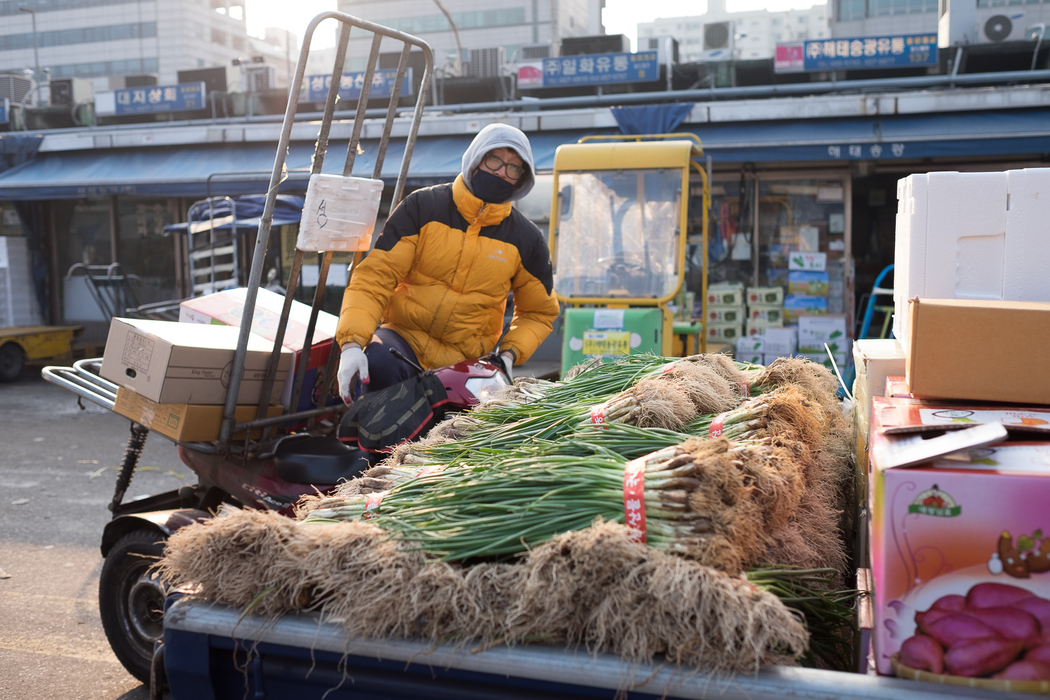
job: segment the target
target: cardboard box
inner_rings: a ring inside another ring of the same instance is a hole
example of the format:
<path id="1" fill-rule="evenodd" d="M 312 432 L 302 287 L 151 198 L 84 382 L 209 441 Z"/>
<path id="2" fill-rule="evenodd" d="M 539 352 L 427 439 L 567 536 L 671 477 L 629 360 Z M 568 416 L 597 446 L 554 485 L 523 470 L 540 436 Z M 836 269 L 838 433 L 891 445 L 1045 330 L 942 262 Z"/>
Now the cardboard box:
<path id="1" fill-rule="evenodd" d="M 907 351 L 909 344 L 908 300 L 916 297 L 1050 302 L 1050 238 L 1046 234 L 1046 223 L 1050 218 L 1050 168 L 1033 168 L 1000 172 L 942 172 L 911 175 L 898 181 L 898 211 L 895 228 L 894 311 L 893 332 Z"/>
<path id="2" fill-rule="evenodd" d="M 829 273 L 825 271 L 813 271 L 793 270 L 788 273 L 788 294 L 799 296 L 827 297 L 829 288 Z"/>
<path id="3" fill-rule="evenodd" d="M 883 395 L 887 397 L 906 398 L 914 398 L 910 393 L 907 386 L 906 377 L 901 376 L 887 375 L 885 383 L 885 390 Z"/>
<path id="4" fill-rule="evenodd" d="M 339 402 L 338 391 L 331 379 L 326 383 L 323 376 L 333 345 L 339 317 L 319 310 L 312 338 L 312 345 L 298 405 L 295 410 L 302 411 L 314 408 L 316 399 L 321 392 L 327 390 L 328 396 L 325 406 Z M 247 288 L 236 288 L 185 300 L 180 303 L 179 322 L 239 326 L 247 293 Z M 281 404 L 290 409 L 294 380 L 305 345 L 311 310 L 310 306 L 293 300 L 286 325 L 283 345 L 294 353 L 293 365 L 281 393 Z M 282 295 L 260 287 L 257 294 L 251 332 L 271 341 L 275 339 L 285 299 Z"/>
<path id="5" fill-rule="evenodd" d="M 717 283 L 719 284 L 709 285 L 707 292 L 707 301 L 708 305 L 742 305 L 744 302 L 744 287 L 743 283 Z"/>
<path id="6" fill-rule="evenodd" d="M 762 321 L 767 323 L 771 326 L 775 326 L 782 325 L 784 321 L 784 312 L 783 305 L 750 304 L 748 308 L 747 317 L 748 321 Z"/>
<path id="7" fill-rule="evenodd" d="M 763 335 L 745 335 L 737 340 L 736 345 L 736 350 L 739 355 L 746 355 L 756 353 L 762 353 L 765 348 L 765 339 Z"/>
<path id="8" fill-rule="evenodd" d="M 764 353 L 771 354 L 776 357 L 793 355 L 797 349 L 797 328 L 793 327 L 784 327 L 782 328 L 767 328 L 764 333 L 765 343 Z"/>
<path id="9" fill-rule="evenodd" d="M 733 344 L 742 336 L 743 328 L 743 324 L 739 323 L 708 323 L 706 326 L 707 339 L 712 342 L 716 342 Z"/>
<path id="10" fill-rule="evenodd" d="M 725 323 L 738 324 L 745 320 L 746 316 L 746 312 L 743 305 L 732 305 L 710 304 L 707 309 L 707 321 L 710 323 Z"/>
<path id="11" fill-rule="evenodd" d="M 746 289 L 747 304 L 752 305 L 761 305 L 782 306 L 784 297 L 784 289 L 780 286 L 773 286 L 757 287 L 753 286 Z"/>
<path id="12" fill-rule="evenodd" d="M 158 403 L 121 386 L 117 392 L 114 411 L 136 422 L 177 442 L 211 442 L 219 439 L 224 406 L 219 405 L 206 405 Z M 235 409 L 235 425 L 256 419 L 258 409 L 257 405 L 237 405 Z M 283 406 L 274 404 L 268 407 L 267 417 L 283 414 Z M 243 439 L 244 435 L 243 431 L 233 434 L 233 439 Z M 253 438 L 260 437 L 262 431 L 257 429 L 253 431 Z"/>
<path id="13" fill-rule="evenodd" d="M 911 444 L 899 442 L 887 451 L 882 444 L 893 439 L 880 429 L 876 418 L 872 431 L 870 507 L 871 560 L 875 585 L 874 649 L 877 669 L 880 674 L 893 674 L 892 659 L 904 642 L 919 632 L 943 637 L 943 628 L 933 626 L 938 617 L 926 615 L 932 609 L 965 606 L 968 613 L 979 596 L 989 596 L 989 585 L 1011 587 L 994 592 L 1001 596 L 1010 592 L 1041 597 L 1040 611 L 1050 607 L 1050 539 L 1045 538 L 1046 504 L 1050 498 L 1050 443 L 1001 442 L 948 456 L 930 457 L 929 440 L 910 435 Z M 1040 621 L 1000 610 L 1011 605 L 1000 601 L 975 624 L 983 626 L 1009 615 L 1015 630 L 1023 623 L 1038 631 Z M 907 466 L 908 452 L 925 450 L 924 460 Z M 946 435 L 954 440 L 964 442 L 971 430 Z M 884 455 L 894 455 L 901 467 L 882 462 Z M 987 425 L 972 430 L 994 431 L 997 426 Z M 1030 616 L 1030 607 L 1015 607 Z"/>
<path id="14" fill-rule="evenodd" d="M 845 316 L 835 315 L 803 316 L 798 319 L 798 344 L 800 352 L 824 352 L 826 344 L 833 353 L 846 353 L 850 346 L 850 342 L 847 333 Z"/>
<path id="15" fill-rule="evenodd" d="M 790 251 L 788 255 L 788 266 L 790 271 L 825 271 L 827 266 L 827 254 L 822 252 L 814 252 Z"/>
<path id="16" fill-rule="evenodd" d="M 914 299 L 909 304 L 912 345 L 907 357 L 906 374 L 910 392 L 916 397 L 962 400 L 1050 404 L 1050 363 L 1045 362 L 1050 344 L 1050 303 L 995 301 Z M 995 341 L 994 351 L 981 343 Z"/>
<path id="17" fill-rule="evenodd" d="M 224 404 L 240 330 L 230 326 L 199 325 L 165 321 L 119 318 L 114 318 L 111 323 L 100 373 L 102 377 L 159 403 Z M 259 402 L 264 377 L 274 343 L 249 333 L 245 364 L 237 400 L 238 404 L 255 404 Z M 291 352 L 282 347 L 270 402 L 276 402 L 288 374 L 292 359 Z"/>
<path id="18" fill-rule="evenodd" d="M 854 363 L 856 374 L 853 387 L 853 392 L 856 403 L 856 409 L 862 419 L 860 433 L 866 438 L 870 422 L 871 402 L 873 397 L 887 395 L 885 391 L 888 376 L 903 374 L 905 366 L 905 356 L 900 344 L 894 339 L 858 339 L 852 343 Z"/>
<path id="19" fill-rule="evenodd" d="M 789 295 L 785 300 L 785 320 L 790 323 L 797 321 L 800 317 L 808 315 L 822 315 L 827 313 L 827 298 L 818 296 L 803 296 Z"/>
<path id="20" fill-rule="evenodd" d="M 775 321 L 760 319 L 748 319 L 745 324 L 745 335 L 750 336 L 759 336 L 765 333 L 768 329 L 775 328 L 784 328 L 784 321 L 782 317 L 779 321 Z"/>

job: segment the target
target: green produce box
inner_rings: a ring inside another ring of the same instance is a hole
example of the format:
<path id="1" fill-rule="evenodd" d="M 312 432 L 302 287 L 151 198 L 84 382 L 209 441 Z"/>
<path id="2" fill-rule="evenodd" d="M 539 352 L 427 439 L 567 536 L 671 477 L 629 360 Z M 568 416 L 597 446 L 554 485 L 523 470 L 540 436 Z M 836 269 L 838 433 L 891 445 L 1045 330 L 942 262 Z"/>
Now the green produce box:
<path id="1" fill-rule="evenodd" d="M 647 353 L 662 354 L 663 342 L 663 310 L 656 308 L 636 308 L 618 309 L 596 308 L 566 308 L 565 313 L 561 371 L 563 376 L 570 368 L 595 357 L 615 357 L 631 354 Z"/>

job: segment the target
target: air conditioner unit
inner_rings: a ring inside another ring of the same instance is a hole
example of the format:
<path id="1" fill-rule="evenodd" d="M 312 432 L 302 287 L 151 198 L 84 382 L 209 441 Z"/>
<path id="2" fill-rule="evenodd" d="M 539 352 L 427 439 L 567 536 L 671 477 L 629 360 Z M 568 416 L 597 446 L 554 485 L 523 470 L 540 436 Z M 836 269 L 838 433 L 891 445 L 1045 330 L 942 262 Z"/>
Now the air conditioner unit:
<path id="1" fill-rule="evenodd" d="M 992 8 L 977 13 L 977 33 L 978 43 L 1000 43 L 1010 41 L 1023 41 L 1026 37 L 1026 25 L 1023 12 L 1011 12 L 1004 8 Z"/>
<path id="2" fill-rule="evenodd" d="M 259 92 L 276 88 L 276 72 L 274 67 L 263 64 L 242 65 L 244 72 L 244 84 L 247 92 Z"/>
<path id="3" fill-rule="evenodd" d="M 552 56 L 552 48 L 550 44 L 540 44 L 536 45 L 528 45 L 522 46 L 519 54 L 521 60 L 533 60 L 547 58 Z"/>
<path id="4" fill-rule="evenodd" d="M 679 57 L 679 45 L 677 40 L 670 36 L 661 36 L 657 37 L 652 37 L 640 40 L 640 43 L 644 44 L 646 50 L 653 51 L 657 51 L 659 65 L 666 65 L 678 63 Z"/>
<path id="5" fill-rule="evenodd" d="M 93 95 L 93 89 L 90 81 L 82 78 L 53 79 L 50 84 L 51 104 L 59 106 L 72 106 L 90 99 Z"/>
<path id="6" fill-rule="evenodd" d="M 503 47 L 481 49 L 471 49 L 470 54 L 471 58 L 466 72 L 469 77 L 482 78 L 501 77 L 505 59 L 505 51 Z"/>
<path id="7" fill-rule="evenodd" d="M 713 61 L 728 60 L 732 57 L 734 38 L 734 28 L 732 20 L 706 23 L 703 28 L 703 49 L 699 57 L 699 61 Z"/>
<path id="8" fill-rule="evenodd" d="M 32 83 L 31 79 L 23 75 L 4 73 L 0 75 L 0 99 L 9 99 L 12 104 L 18 104 L 29 92 L 32 87 Z"/>

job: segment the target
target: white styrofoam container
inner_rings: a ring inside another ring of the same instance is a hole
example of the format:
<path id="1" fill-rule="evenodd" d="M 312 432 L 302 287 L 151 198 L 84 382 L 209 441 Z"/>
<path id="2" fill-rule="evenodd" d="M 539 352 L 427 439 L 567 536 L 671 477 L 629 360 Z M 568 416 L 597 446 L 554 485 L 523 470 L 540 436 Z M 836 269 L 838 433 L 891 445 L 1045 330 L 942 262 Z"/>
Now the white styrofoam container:
<path id="1" fill-rule="evenodd" d="M 383 188 L 382 180 L 321 174 L 310 175 L 296 247 L 304 251 L 367 251 L 370 246 Z"/>
<path id="2" fill-rule="evenodd" d="M 909 321 L 908 300 L 912 298 L 977 299 L 1024 301 L 1050 301 L 1050 275 L 1045 274 L 1050 264 L 1050 238 L 1044 233 L 1050 210 L 1050 167 L 985 173 L 943 172 L 911 175 L 898 181 L 898 212 L 896 217 L 893 332 L 906 351 L 909 347 L 908 334 Z"/>

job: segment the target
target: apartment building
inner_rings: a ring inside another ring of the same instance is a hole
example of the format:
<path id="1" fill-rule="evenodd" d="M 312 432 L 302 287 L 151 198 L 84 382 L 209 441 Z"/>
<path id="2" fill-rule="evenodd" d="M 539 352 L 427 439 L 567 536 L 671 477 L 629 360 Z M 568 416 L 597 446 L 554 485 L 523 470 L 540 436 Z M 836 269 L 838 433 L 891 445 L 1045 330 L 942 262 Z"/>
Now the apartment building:
<path id="1" fill-rule="evenodd" d="M 639 46 L 635 50 L 654 48 L 658 37 L 670 36 L 677 40 L 679 61 L 683 63 L 725 60 L 745 60 L 771 58 L 778 43 L 795 42 L 829 37 L 828 8 L 825 4 L 815 5 L 808 9 L 773 12 L 766 10 L 732 12 L 727 10 L 725 0 L 709 0 L 707 13 L 683 17 L 662 18 L 639 24 L 637 30 Z"/>
<path id="2" fill-rule="evenodd" d="M 233 60 L 273 51 L 262 47 L 263 42 L 247 36 L 243 0 L 0 0 L 0 73 L 27 75 L 26 71 L 39 72 L 38 81 L 72 78 L 91 80 L 96 91 L 125 87 L 121 79 L 130 76 L 152 76 L 158 84 L 175 84 L 179 71 L 216 66 L 230 66 Z"/>
<path id="3" fill-rule="evenodd" d="M 485 0 L 338 0 L 339 11 L 406 32 L 425 40 L 434 50 L 435 71 L 440 74 L 485 77 L 499 75 L 503 64 L 546 57 L 557 51 L 557 44 L 562 38 L 600 35 L 604 33 L 601 17 L 604 0 L 506 0 L 496 3 Z M 355 41 L 352 33 L 348 53 L 348 65 L 351 70 L 362 70 L 369 51 L 370 41 L 365 39 Z"/>

